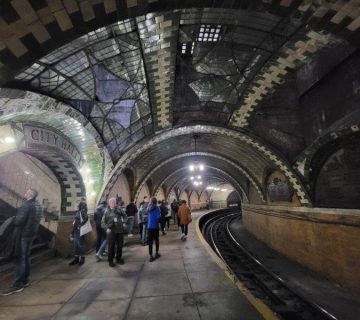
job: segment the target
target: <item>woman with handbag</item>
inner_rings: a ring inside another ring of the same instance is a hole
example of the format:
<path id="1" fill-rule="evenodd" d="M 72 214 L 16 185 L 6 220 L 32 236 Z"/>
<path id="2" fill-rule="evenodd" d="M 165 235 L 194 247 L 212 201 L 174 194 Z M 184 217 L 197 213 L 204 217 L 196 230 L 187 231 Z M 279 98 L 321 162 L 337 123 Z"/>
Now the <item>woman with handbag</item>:
<path id="1" fill-rule="evenodd" d="M 73 228 L 71 234 L 73 238 L 74 243 L 75 255 L 74 259 L 68 265 L 80 265 L 84 264 L 85 260 L 84 253 L 84 239 L 85 235 L 81 231 L 81 227 L 83 227 L 88 221 L 87 206 L 85 198 L 81 198 L 81 200 L 78 206 L 78 209 L 73 222 Z"/>

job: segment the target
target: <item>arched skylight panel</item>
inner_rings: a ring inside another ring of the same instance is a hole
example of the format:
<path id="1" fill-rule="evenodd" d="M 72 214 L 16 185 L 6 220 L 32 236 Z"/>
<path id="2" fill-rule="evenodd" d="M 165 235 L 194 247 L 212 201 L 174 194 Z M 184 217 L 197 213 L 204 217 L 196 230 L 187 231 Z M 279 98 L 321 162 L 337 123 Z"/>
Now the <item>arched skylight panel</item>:
<path id="1" fill-rule="evenodd" d="M 131 32 L 133 33 L 130 33 L 118 36 L 115 38 L 117 42 L 120 47 L 120 51 L 123 53 L 124 52 L 132 51 L 138 49 L 140 45 L 139 42 L 136 32 Z"/>
<path id="2" fill-rule="evenodd" d="M 103 125 L 102 134 L 105 143 L 106 143 L 110 142 L 113 138 L 114 136 L 110 126 L 107 121 L 104 121 Z"/>
<path id="3" fill-rule="evenodd" d="M 102 62 L 107 68 L 109 70 L 115 74 L 118 78 L 126 81 L 130 81 L 130 77 L 128 71 L 128 70 L 125 65 L 124 59 L 122 59 L 117 56 L 106 59 Z"/>
<path id="4" fill-rule="evenodd" d="M 101 61 L 114 56 L 118 55 L 120 52 L 119 46 L 117 44 L 115 39 L 108 39 L 96 44 L 92 46 L 91 46 L 90 50 L 97 60 Z"/>
<path id="5" fill-rule="evenodd" d="M 198 80 L 191 83 L 189 85 L 193 90 L 199 98 L 200 101 L 204 102 L 208 101 L 219 102 L 223 102 L 236 103 L 237 99 L 237 95 L 233 93 L 234 89 L 233 85 L 227 81 L 218 77 L 208 77 L 203 79 Z"/>
<path id="6" fill-rule="evenodd" d="M 25 81 L 30 80 L 37 76 L 43 71 L 44 71 L 45 67 L 36 63 L 33 64 L 33 65 L 22 72 L 22 73 L 15 77 L 16 80 Z"/>
<path id="7" fill-rule="evenodd" d="M 113 137 L 115 137 L 122 133 L 125 129 L 118 121 L 113 120 L 109 117 L 108 116 L 107 121 L 108 125 L 111 127 L 112 131 L 112 133 Z"/>
<path id="8" fill-rule="evenodd" d="M 105 26 L 107 27 L 102 27 L 88 33 L 87 35 L 87 39 L 89 43 L 89 44 L 107 39 L 110 37 L 112 37 L 113 33 L 111 27 L 109 26 Z"/>
<path id="9" fill-rule="evenodd" d="M 85 69 L 89 67 L 89 63 L 88 59 L 83 51 L 80 51 L 75 54 L 70 56 L 59 62 L 54 66 L 56 70 L 67 76 L 71 77 L 77 74 Z"/>
<path id="10" fill-rule="evenodd" d="M 118 35 L 134 31 L 136 30 L 136 24 L 135 19 L 126 19 L 126 20 L 115 22 L 117 23 L 112 24 L 112 28 L 115 35 Z"/>
<path id="11" fill-rule="evenodd" d="M 200 73 L 206 74 L 227 75 L 232 75 L 238 73 L 237 66 L 233 58 L 235 53 L 228 45 L 224 46 L 219 44 L 216 48 L 214 48 L 207 54 L 194 66 L 196 71 Z"/>
<path id="12" fill-rule="evenodd" d="M 135 100 L 131 99 L 132 100 L 122 100 L 115 104 L 114 105 L 107 117 L 107 118 L 117 122 L 117 123 L 121 124 L 124 128 L 128 128 L 130 124 L 131 113 L 135 103 Z"/>
<path id="13" fill-rule="evenodd" d="M 89 68 L 81 72 L 72 78 L 77 84 L 79 86 L 93 99 L 95 96 L 95 87 L 94 82 L 93 71 Z"/>
<path id="14" fill-rule="evenodd" d="M 89 100 L 90 97 L 87 92 L 81 89 L 76 85 L 70 81 L 67 81 L 62 84 L 61 85 L 56 87 L 51 93 L 52 95 L 56 95 L 62 98 L 76 100 Z"/>
<path id="15" fill-rule="evenodd" d="M 47 69 L 37 77 L 31 82 L 31 86 L 35 87 L 47 92 L 50 92 L 60 85 L 65 82 L 65 78 L 60 75 L 56 72 L 52 70 L 48 69 Z"/>

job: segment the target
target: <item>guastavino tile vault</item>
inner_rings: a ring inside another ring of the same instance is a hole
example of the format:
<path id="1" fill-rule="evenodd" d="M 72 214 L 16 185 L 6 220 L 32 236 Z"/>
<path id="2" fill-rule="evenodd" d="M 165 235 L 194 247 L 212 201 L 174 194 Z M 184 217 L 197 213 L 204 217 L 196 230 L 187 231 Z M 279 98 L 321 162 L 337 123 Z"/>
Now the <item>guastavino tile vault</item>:
<path id="1" fill-rule="evenodd" d="M 0 4 L 0 291 L 0 319 L 242 319 L 358 319 L 360 295 L 360 112 L 360 2 L 356 0 L 277 0 L 232 1 L 228 0 L 2 0 Z"/>

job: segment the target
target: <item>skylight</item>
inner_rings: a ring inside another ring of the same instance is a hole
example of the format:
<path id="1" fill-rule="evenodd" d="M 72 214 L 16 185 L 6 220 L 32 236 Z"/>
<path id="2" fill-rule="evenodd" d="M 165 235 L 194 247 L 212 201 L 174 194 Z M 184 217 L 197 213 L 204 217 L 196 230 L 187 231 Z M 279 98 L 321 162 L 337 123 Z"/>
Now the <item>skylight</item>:
<path id="1" fill-rule="evenodd" d="M 200 26 L 199 33 L 197 39 L 197 41 L 202 42 L 215 42 L 219 41 L 220 37 L 221 25 L 209 25 L 201 24 Z"/>

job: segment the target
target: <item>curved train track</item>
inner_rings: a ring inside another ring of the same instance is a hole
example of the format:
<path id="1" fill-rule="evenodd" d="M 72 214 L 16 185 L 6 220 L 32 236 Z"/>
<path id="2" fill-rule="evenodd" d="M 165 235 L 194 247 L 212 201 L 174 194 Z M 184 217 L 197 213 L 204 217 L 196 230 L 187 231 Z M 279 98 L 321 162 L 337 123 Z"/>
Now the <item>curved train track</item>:
<path id="1" fill-rule="evenodd" d="M 269 270 L 258 260 L 254 257 L 239 243 L 236 240 L 232 234 L 229 227 L 232 221 L 239 218 L 239 212 L 227 210 L 218 210 L 202 217 L 200 221 L 200 227 L 204 236 L 210 245 L 217 254 L 225 263 L 230 271 L 251 291 L 253 295 L 260 299 L 282 319 L 291 320 L 336 320 L 337 318 L 329 313 L 317 304 L 307 300 L 299 294 L 294 292 L 286 285 L 285 281 Z"/>

